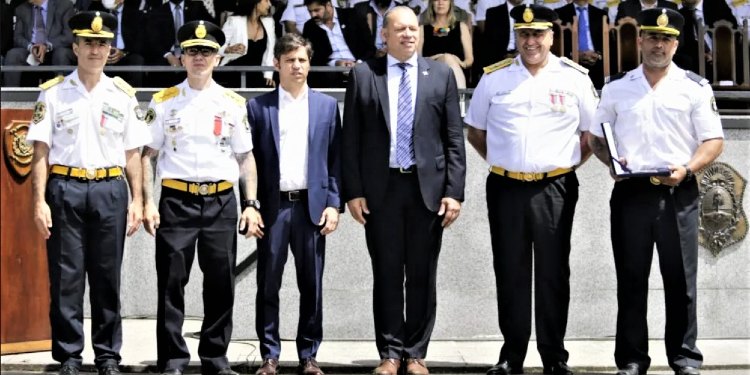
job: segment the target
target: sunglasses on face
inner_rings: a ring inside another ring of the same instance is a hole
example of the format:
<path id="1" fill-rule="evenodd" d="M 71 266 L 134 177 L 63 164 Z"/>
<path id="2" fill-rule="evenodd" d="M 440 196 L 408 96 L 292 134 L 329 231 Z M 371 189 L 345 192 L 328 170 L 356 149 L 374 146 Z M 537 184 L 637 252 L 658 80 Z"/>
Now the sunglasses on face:
<path id="1" fill-rule="evenodd" d="M 208 57 L 216 53 L 217 51 L 218 50 L 208 47 L 189 47 L 184 50 L 185 55 L 186 54 L 192 57 L 196 56 L 199 54 L 203 56 L 204 57 Z"/>

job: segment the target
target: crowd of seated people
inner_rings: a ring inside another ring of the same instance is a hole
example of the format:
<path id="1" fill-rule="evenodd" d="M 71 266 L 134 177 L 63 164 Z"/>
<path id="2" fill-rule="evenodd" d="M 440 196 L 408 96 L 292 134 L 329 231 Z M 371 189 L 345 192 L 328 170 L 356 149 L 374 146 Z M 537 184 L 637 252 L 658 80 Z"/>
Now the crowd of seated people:
<path id="1" fill-rule="evenodd" d="M 565 34 L 563 54 L 589 69 L 589 74 L 598 89 L 604 84 L 605 71 L 616 72 L 616 47 L 610 39 L 609 61 L 605 61 L 602 31 L 608 22 L 611 27 L 628 21 L 644 8 L 667 7 L 679 10 L 687 21 L 674 62 L 684 68 L 698 72 L 700 66 L 709 80 L 713 79 L 712 39 L 710 34 L 705 34 L 699 44 L 699 33 L 724 20 L 737 29 L 750 17 L 750 0 L 540 0 L 175 0 L 0 0 L 2 7 L 0 47 L 2 65 L 75 65 L 75 56 L 70 47 L 74 37 L 66 22 L 76 11 L 95 10 L 115 14 L 119 23 L 108 66 L 181 66 L 181 52 L 174 32 L 184 23 L 202 19 L 221 25 L 228 39 L 220 51 L 223 57 L 219 65 L 230 67 L 261 66 L 268 70 L 245 73 L 245 87 L 275 87 L 272 52 L 276 38 L 284 33 L 299 33 L 311 41 L 314 52 L 310 65 L 350 67 L 373 56 L 384 56 L 386 49 L 381 36 L 384 14 L 395 6 L 406 5 L 418 13 L 421 25 L 419 51 L 425 57 L 444 62 L 453 69 L 459 88 L 472 87 L 479 81 L 483 67 L 517 54 L 512 21 L 509 15 L 510 9 L 532 2 L 556 9 L 563 25 L 577 21 L 577 39 L 574 44 L 569 33 Z M 114 72 L 136 87 L 168 87 L 183 79 L 184 72 L 142 71 Z M 4 72 L 1 84 L 6 87 L 35 86 L 57 72 Z M 344 87 L 348 74 L 336 72 L 313 72 L 309 83 L 315 87 Z M 220 72 L 216 78 L 227 87 L 240 87 L 241 72 Z M 738 36 L 736 47 L 736 67 L 741 70 L 741 44 Z M 741 83 L 742 75 L 738 70 L 736 83 Z"/>

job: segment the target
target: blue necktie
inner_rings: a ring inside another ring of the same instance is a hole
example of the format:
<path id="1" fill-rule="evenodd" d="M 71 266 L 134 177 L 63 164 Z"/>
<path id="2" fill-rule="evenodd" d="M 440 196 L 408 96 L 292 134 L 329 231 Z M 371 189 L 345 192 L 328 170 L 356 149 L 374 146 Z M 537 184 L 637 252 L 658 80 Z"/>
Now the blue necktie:
<path id="1" fill-rule="evenodd" d="M 403 168 L 407 168 L 414 164 L 415 159 L 413 145 L 413 136 L 414 114 L 412 108 L 412 101 L 409 75 L 407 69 L 411 65 L 407 63 L 399 63 L 398 65 L 402 70 L 402 74 L 399 85 L 398 105 L 397 114 L 396 163 Z"/>
<path id="2" fill-rule="evenodd" d="M 578 31 L 579 47 L 579 51 L 587 51 L 591 50 L 588 39 L 588 32 L 589 28 L 587 16 L 587 11 L 586 7 L 577 7 L 578 15 Z"/>

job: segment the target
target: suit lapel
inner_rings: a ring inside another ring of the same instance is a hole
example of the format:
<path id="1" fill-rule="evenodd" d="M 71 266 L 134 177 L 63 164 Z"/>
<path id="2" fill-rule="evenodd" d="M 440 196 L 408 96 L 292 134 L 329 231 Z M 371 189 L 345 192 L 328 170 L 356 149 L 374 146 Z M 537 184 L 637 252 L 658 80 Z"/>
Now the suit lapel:
<path id="1" fill-rule="evenodd" d="M 50 38 L 49 31 L 51 30 L 53 21 L 55 16 L 54 15 L 56 5 L 56 1 L 51 1 L 47 0 L 47 13 L 46 26 L 46 30 L 48 34 L 47 38 L 49 42 L 49 36 Z M 33 23 L 32 25 L 32 30 L 33 28 Z M 32 9 L 33 11 L 33 6 Z"/>
<path id="2" fill-rule="evenodd" d="M 375 68 L 373 78 L 375 82 L 375 87 L 381 106 L 386 125 L 389 130 L 391 128 L 388 90 L 387 79 L 387 59 L 385 56 L 376 60 L 374 68 Z"/>
<path id="3" fill-rule="evenodd" d="M 420 120 L 420 116 L 424 105 L 423 100 L 421 100 L 422 95 L 421 93 L 426 86 L 429 77 L 429 73 L 430 67 L 427 62 L 423 57 L 419 56 L 418 59 L 417 80 L 417 84 L 415 102 L 415 108 L 414 127 L 416 127 Z"/>
<path id="4" fill-rule="evenodd" d="M 277 155 L 280 155 L 280 143 L 279 114 L 279 92 L 278 88 L 273 91 L 273 93 L 270 98 L 270 102 L 268 108 L 268 116 L 270 123 Z"/>
<path id="5" fill-rule="evenodd" d="M 309 112 L 308 121 L 308 150 L 311 150 L 313 145 L 314 134 L 317 128 L 315 118 L 313 115 L 319 113 L 320 109 L 318 106 L 318 96 L 316 92 L 308 88 L 308 114 Z"/>

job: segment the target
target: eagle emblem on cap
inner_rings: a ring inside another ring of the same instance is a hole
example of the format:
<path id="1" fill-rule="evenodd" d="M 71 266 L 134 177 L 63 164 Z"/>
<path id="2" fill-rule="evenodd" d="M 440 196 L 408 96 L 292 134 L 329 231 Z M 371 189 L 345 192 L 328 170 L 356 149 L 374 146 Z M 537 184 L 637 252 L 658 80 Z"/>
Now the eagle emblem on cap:
<path id="1" fill-rule="evenodd" d="M 666 9 L 662 9 L 662 13 L 661 15 L 657 17 L 657 25 L 660 27 L 665 27 L 668 25 L 669 21 L 669 19 L 666 13 Z"/>
<path id="2" fill-rule="evenodd" d="M 103 20 L 101 17 L 99 12 L 97 11 L 91 23 L 91 30 L 95 33 L 99 33 L 102 29 L 103 24 Z"/>
<path id="3" fill-rule="evenodd" d="M 196 28 L 195 33 L 195 34 L 198 38 L 202 39 L 206 37 L 207 32 L 206 28 L 202 21 L 201 22 Z"/>
<path id="4" fill-rule="evenodd" d="M 527 23 L 528 23 L 532 22 L 534 18 L 534 14 L 531 8 L 529 7 L 527 7 L 524 11 L 522 16 L 524 21 Z"/>

